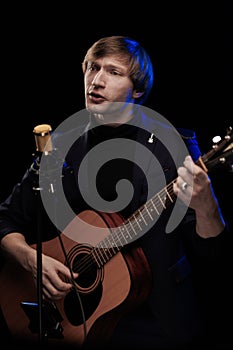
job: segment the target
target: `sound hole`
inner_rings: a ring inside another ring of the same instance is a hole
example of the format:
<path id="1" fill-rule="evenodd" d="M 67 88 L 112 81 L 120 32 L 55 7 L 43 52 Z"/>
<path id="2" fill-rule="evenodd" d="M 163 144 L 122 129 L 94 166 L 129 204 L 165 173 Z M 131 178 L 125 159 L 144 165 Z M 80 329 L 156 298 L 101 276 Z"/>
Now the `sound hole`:
<path id="1" fill-rule="evenodd" d="M 79 273 L 79 275 L 77 279 L 76 280 L 77 285 L 79 286 L 80 290 L 89 290 L 94 285 L 99 282 L 99 278 L 97 266 L 95 262 L 92 259 L 90 254 L 80 253 L 73 260 L 72 266 L 73 270 L 74 271 Z"/>
<path id="2" fill-rule="evenodd" d="M 91 316 L 98 306 L 101 299 L 102 293 L 102 289 L 103 269 L 98 268 L 95 261 L 92 256 L 91 252 L 93 248 L 88 246 L 77 245 L 70 251 L 68 256 L 69 262 L 73 270 L 74 271 L 79 273 L 78 277 L 75 281 L 76 285 L 75 286 L 70 293 L 68 293 L 64 300 L 64 308 L 67 318 L 72 325 L 77 326 L 82 324 Z M 84 316 L 82 310 L 83 308 Z"/>

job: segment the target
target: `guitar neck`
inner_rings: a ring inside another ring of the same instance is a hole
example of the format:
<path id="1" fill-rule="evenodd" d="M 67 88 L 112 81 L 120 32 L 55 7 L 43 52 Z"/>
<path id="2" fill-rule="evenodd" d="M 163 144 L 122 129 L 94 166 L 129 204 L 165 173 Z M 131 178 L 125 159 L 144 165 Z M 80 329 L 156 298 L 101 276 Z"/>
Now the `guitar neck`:
<path id="1" fill-rule="evenodd" d="M 155 195 L 135 212 L 126 220 L 120 225 L 115 228 L 111 228 L 111 235 L 109 235 L 94 248 L 92 253 L 94 257 L 98 262 L 99 267 L 104 265 L 108 261 L 116 254 L 120 251 L 123 246 L 132 242 L 140 237 L 145 231 L 160 215 L 162 211 L 175 201 L 176 196 L 173 190 L 173 184 L 176 179 L 164 187 L 161 191 Z"/>

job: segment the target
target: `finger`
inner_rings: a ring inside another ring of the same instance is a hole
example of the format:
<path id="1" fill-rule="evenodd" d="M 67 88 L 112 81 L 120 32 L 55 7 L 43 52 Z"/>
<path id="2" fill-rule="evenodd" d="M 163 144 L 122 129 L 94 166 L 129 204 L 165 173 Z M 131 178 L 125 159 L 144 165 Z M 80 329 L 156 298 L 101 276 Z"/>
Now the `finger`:
<path id="1" fill-rule="evenodd" d="M 187 190 L 188 184 L 187 182 L 183 181 L 181 185 L 181 190 L 184 192 Z"/>
<path id="2" fill-rule="evenodd" d="M 65 280 L 62 275 L 61 277 L 59 273 L 60 272 L 55 272 L 57 273 L 52 274 L 50 278 L 49 277 L 49 281 L 54 288 L 59 291 L 64 292 L 69 291 L 72 287 L 72 283 L 71 285 L 70 279 Z"/>
<path id="3" fill-rule="evenodd" d="M 190 174 L 194 174 L 195 166 L 196 166 L 191 157 L 192 156 L 186 156 L 184 161 L 183 164 L 186 169 L 187 169 Z"/>
<path id="4" fill-rule="evenodd" d="M 76 273 L 72 271 L 71 271 L 69 267 L 61 263 L 57 266 L 57 271 L 59 275 L 64 276 L 66 281 L 70 281 L 73 279 L 71 278 L 76 278 L 78 277 L 78 273 Z"/>
<path id="5" fill-rule="evenodd" d="M 193 180 L 196 184 L 197 183 L 206 179 L 206 172 L 199 166 L 194 163 L 190 155 L 185 158 L 184 165 L 185 167 L 193 177 L 192 181 Z"/>
<path id="6" fill-rule="evenodd" d="M 65 297 L 67 293 L 67 290 L 66 292 L 64 291 L 62 292 L 58 290 L 55 288 L 50 284 L 47 288 L 44 284 L 43 287 L 43 294 L 44 298 L 48 300 L 53 301 L 59 300 Z"/>

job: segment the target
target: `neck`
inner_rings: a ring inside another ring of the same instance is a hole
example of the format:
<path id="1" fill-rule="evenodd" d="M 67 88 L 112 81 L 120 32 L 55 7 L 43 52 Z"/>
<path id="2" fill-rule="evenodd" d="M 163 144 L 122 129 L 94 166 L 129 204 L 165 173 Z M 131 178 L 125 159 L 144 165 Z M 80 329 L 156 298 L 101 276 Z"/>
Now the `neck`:
<path id="1" fill-rule="evenodd" d="M 99 125 L 100 124 L 104 124 L 112 127 L 116 127 L 126 123 L 130 121 L 134 116 L 137 109 L 135 104 L 129 103 L 116 103 L 111 106 L 112 108 L 105 109 L 105 111 L 101 112 L 102 111 L 99 112 L 94 110 L 90 110 L 91 113 Z"/>

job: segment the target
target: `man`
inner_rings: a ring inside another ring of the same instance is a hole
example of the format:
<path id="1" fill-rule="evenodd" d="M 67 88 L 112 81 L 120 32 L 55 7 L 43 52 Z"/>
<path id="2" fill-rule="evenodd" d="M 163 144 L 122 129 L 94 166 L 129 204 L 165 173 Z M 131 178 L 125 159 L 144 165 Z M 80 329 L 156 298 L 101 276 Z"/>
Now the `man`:
<path id="1" fill-rule="evenodd" d="M 50 158 L 43 155 L 36 163 L 39 169 L 31 167 L 0 208 L 1 251 L 6 260 L 14 260 L 29 273 L 38 285 L 38 252 L 34 245 L 39 230 L 43 242 L 53 238 L 58 232 L 78 243 L 66 250 L 66 258 L 57 259 L 55 255 L 42 251 L 42 293 L 45 301 L 58 303 L 64 307 L 63 316 L 71 327 L 81 328 L 81 341 L 71 345 L 88 347 L 94 345 L 143 347 L 150 349 L 171 349 L 192 346 L 200 339 L 202 345 L 208 331 L 203 284 L 204 272 L 213 269 L 227 253 L 232 239 L 232 235 L 225 222 L 205 168 L 199 161 L 201 155 L 193 132 L 188 130 L 176 130 L 165 118 L 142 106 L 151 90 L 153 82 L 153 67 L 149 56 L 139 43 L 129 38 L 121 36 L 113 36 L 100 39 L 87 52 L 83 64 L 86 110 L 66 121 L 52 135 L 55 152 L 50 165 Z M 35 190 L 41 183 L 47 190 L 41 190 L 41 196 L 35 195 Z M 62 177 L 56 165 L 62 159 Z M 89 230 L 93 233 L 90 240 L 86 238 Z M 80 304 L 84 306 L 78 311 L 74 309 Z M 69 214 L 65 216 L 67 200 Z M 90 267 L 95 269 L 93 273 L 88 272 Z M 119 260 L 119 265 L 114 266 L 114 262 Z"/>

